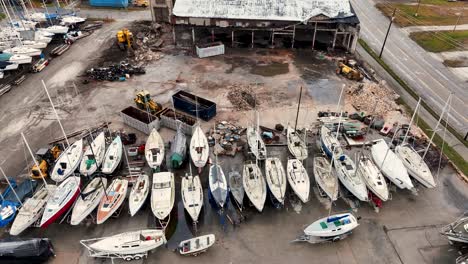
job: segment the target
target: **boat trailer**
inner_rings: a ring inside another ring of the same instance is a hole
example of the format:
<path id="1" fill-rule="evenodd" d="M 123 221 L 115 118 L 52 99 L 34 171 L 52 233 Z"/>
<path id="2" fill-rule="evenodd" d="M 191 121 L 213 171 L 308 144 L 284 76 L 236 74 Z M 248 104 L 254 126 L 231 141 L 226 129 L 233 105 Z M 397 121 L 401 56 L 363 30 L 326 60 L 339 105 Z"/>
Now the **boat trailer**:
<path id="1" fill-rule="evenodd" d="M 304 234 L 298 237 L 294 240 L 289 243 L 300 242 L 307 242 L 313 244 L 319 244 L 324 243 L 337 242 L 344 239 L 349 236 L 352 232 L 349 232 L 338 236 L 328 237 L 317 237 Z"/>

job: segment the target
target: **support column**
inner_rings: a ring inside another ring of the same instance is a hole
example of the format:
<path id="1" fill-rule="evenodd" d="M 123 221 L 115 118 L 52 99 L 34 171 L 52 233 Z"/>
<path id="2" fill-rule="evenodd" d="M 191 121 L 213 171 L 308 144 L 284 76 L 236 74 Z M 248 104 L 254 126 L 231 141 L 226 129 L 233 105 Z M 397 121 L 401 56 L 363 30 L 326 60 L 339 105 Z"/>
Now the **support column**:
<path id="1" fill-rule="evenodd" d="M 214 42 L 214 30 L 212 27 L 211 32 L 211 42 Z"/>
<path id="2" fill-rule="evenodd" d="M 195 44 L 195 31 L 193 26 L 192 28 L 192 40 L 194 46 Z"/>
<path id="3" fill-rule="evenodd" d="M 234 30 L 232 30 L 231 35 L 231 47 L 234 47 Z"/>
<path id="4" fill-rule="evenodd" d="M 252 30 L 251 35 L 251 48 L 254 48 L 254 30 Z"/>
<path id="5" fill-rule="evenodd" d="M 346 46 L 348 51 L 350 51 L 351 47 L 350 47 L 352 35 L 350 34 L 352 33 L 348 33 L 347 45 Z"/>
<path id="6" fill-rule="evenodd" d="M 293 27 L 292 43 L 291 49 L 292 48 L 294 48 L 295 36 L 295 24 Z"/>
<path id="7" fill-rule="evenodd" d="M 317 29 L 317 22 L 315 22 L 314 31 L 312 45 L 312 50 L 314 50 L 315 44 L 316 35 Z"/>
<path id="8" fill-rule="evenodd" d="M 353 34 L 353 38 L 351 46 L 350 52 L 353 53 L 355 52 L 358 40 L 358 34 L 357 32 Z"/>
<path id="9" fill-rule="evenodd" d="M 334 50 L 336 41 L 337 33 L 338 29 L 336 29 L 334 35 L 332 46 L 332 50 Z"/>
<path id="10" fill-rule="evenodd" d="M 176 42 L 176 40 L 175 27 L 173 24 L 172 28 L 172 32 L 174 45 L 178 44 Z"/>
<path id="11" fill-rule="evenodd" d="M 272 30 L 272 37 L 271 48 L 274 48 L 274 37 L 275 33 L 274 35 L 274 30 Z"/>

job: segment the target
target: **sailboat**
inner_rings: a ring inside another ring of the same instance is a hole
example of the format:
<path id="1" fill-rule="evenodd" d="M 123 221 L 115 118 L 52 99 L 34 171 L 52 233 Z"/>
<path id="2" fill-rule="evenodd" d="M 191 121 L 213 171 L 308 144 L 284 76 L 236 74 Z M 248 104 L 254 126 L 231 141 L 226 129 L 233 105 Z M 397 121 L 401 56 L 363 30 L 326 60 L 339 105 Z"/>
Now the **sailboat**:
<path id="1" fill-rule="evenodd" d="M 30 64 L 32 61 L 32 57 L 27 55 L 15 54 L 13 54 L 9 59 L 8 61 L 17 64 Z"/>
<path id="2" fill-rule="evenodd" d="M 206 137 L 206 136 L 201 128 L 199 123 L 198 122 L 195 126 L 191 140 L 190 145 L 190 155 L 192 160 L 194 164 L 197 168 L 203 168 L 206 164 L 208 159 L 209 153 L 209 148 L 208 141 Z"/>
<path id="3" fill-rule="evenodd" d="M 101 132 L 93 141 L 91 145 L 86 147 L 80 166 L 80 174 L 87 176 L 92 175 L 100 166 L 104 159 L 105 151 L 105 139 L 104 132 Z"/>
<path id="4" fill-rule="evenodd" d="M 257 116 L 257 123 L 256 127 L 252 126 L 247 127 L 247 141 L 251 151 L 254 155 L 257 160 L 263 160 L 266 158 L 267 154 L 265 143 L 263 141 L 259 133 L 258 120 L 258 112 L 256 112 Z"/>
<path id="5" fill-rule="evenodd" d="M 153 174 L 153 181 L 151 193 L 151 206 L 153 214 L 160 220 L 166 219 L 169 215 L 174 205 L 175 195 L 174 174 L 171 172 L 161 172 Z"/>
<path id="6" fill-rule="evenodd" d="M 378 168 L 369 157 L 365 155 L 361 155 L 358 159 L 357 169 L 356 170 L 356 175 L 362 179 L 363 179 L 365 183 L 369 189 L 373 193 L 380 199 L 383 201 L 387 201 L 389 197 L 389 192 L 386 181 Z"/>
<path id="7" fill-rule="evenodd" d="M 304 229 L 304 234 L 307 236 L 321 238 L 333 238 L 333 240 L 339 240 L 341 236 L 343 236 L 350 233 L 359 225 L 356 218 L 352 214 L 348 213 L 342 214 L 337 214 L 326 217 L 319 219 Z"/>
<path id="8" fill-rule="evenodd" d="M 191 173 L 186 175 L 182 178 L 181 187 L 182 200 L 186 210 L 189 214 L 194 222 L 197 222 L 203 205 L 203 190 L 200 179 L 199 175 L 192 176 Z"/>
<path id="9" fill-rule="evenodd" d="M 468 217 L 463 217 L 452 223 L 442 228 L 441 234 L 446 236 L 448 239 L 454 242 L 464 243 L 468 243 Z"/>
<path id="10" fill-rule="evenodd" d="M 98 224 L 102 224 L 116 212 L 118 208 L 120 208 L 124 201 L 127 193 L 128 183 L 127 179 L 115 178 L 112 182 L 107 189 L 105 195 L 101 199 L 98 208 L 96 222 Z"/>
<path id="11" fill-rule="evenodd" d="M 105 190 L 107 186 L 107 179 L 105 178 L 96 177 L 88 183 L 88 184 L 84 189 L 81 194 L 78 198 L 72 210 L 70 225 L 77 225 L 81 223 L 86 217 L 92 213 L 94 209 L 98 206 L 102 199 L 105 194 Z"/>
<path id="12" fill-rule="evenodd" d="M 310 180 L 308 175 L 301 161 L 297 159 L 289 159 L 287 165 L 287 176 L 289 184 L 292 188 L 295 193 L 303 203 L 307 203 L 309 200 L 310 184 Z"/>
<path id="13" fill-rule="evenodd" d="M 31 198 L 26 200 L 23 205 L 20 209 L 10 229 L 10 235 L 16 236 L 23 232 L 27 228 L 37 221 L 43 213 L 51 193 L 53 194 L 56 189 L 56 185 L 47 185 L 38 190 Z"/>
<path id="14" fill-rule="evenodd" d="M 165 152 L 165 148 L 163 139 L 155 128 L 153 128 L 153 129 L 147 140 L 145 147 L 145 154 L 146 160 L 149 166 L 154 169 L 158 168 L 161 164 L 164 158 Z"/>
<path id="15" fill-rule="evenodd" d="M 137 181 L 133 184 L 129 197 L 129 208 L 130 216 L 133 216 L 138 212 L 145 202 L 149 194 L 150 186 L 151 186 L 148 175 L 143 173 L 139 175 Z"/>
<path id="16" fill-rule="evenodd" d="M 172 168 L 177 169 L 181 166 L 185 158 L 186 154 L 186 137 L 179 125 L 177 129 L 177 130 L 172 142 L 171 147 L 171 157 L 170 155 L 171 164 Z"/>
<path id="17" fill-rule="evenodd" d="M 344 186 L 357 198 L 361 201 L 368 201 L 368 194 L 365 182 L 361 178 L 360 176 L 356 175 L 356 166 L 354 162 L 350 157 L 344 154 L 338 157 L 334 156 L 333 166 L 334 164 L 339 179 Z"/>
<path id="18" fill-rule="evenodd" d="M 234 171 L 229 172 L 228 176 L 229 178 L 229 189 L 235 200 L 238 204 L 240 208 L 242 208 L 245 192 L 243 188 L 243 183 L 241 174 L 237 171 L 232 170 Z"/>
<path id="19" fill-rule="evenodd" d="M 78 24 L 82 23 L 86 21 L 86 18 L 79 17 L 79 16 L 66 15 L 61 17 L 61 21 L 60 24 L 65 26 L 70 25 Z"/>
<path id="20" fill-rule="evenodd" d="M 339 188 L 338 179 L 335 170 L 331 169 L 332 168 L 330 162 L 326 158 L 322 157 L 315 157 L 313 164 L 313 169 L 315 180 L 319 186 L 332 201 L 336 201 L 338 198 L 338 186 Z"/>
<path id="21" fill-rule="evenodd" d="M 41 228 L 45 228 L 47 227 L 67 211 L 73 204 L 79 195 L 81 182 L 81 178 L 76 176 L 72 176 L 65 179 L 56 189 L 53 195 L 49 197 L 40 224 Z"/>
<path id="22" fill-rule="evenodd" d="M 43 49 L 47 47 L 47 43 L 45 42 L 40 42 L 33 40 L 23 40 L 22 42 L 22 46 L 24 47 L 38 49 Z"/>
<path id="23" fill-rule="evenodd" d="M 297 133 L 288 123 L 287 134 L 287 138 L 288 148 L 290 152 L 296 159 L 300 160 L 304 160 L 307 158 L 308 154 L 307 147 L 305 142 Z"/>
<path id="24" fill-rule="evenodd" d="M 265 162 L 265 175 L 268 186 L 271 193 L 278 202 L 284 205 L 287 183 L 286 174 L 282 164 L 279 158 L 267 158 Z"/>
<path id="25" fill-rule="evenodd" d="M 223 208 L 227 200 L 228 196 L 228 185 L 223 171 L 221 167 L 218 163 L 218 158 L 215 152 L 215 164 L 210 166 L 209 175 L 209 188 L 211 195 L 216 203 L 220 208 Z M 215 140 L 215 146 L 216 144 L 216 138 Z"/>
<path id="26" fill-rule="evenodd" d="M 83 150 L 83 140 L 81 139 L 75 142 L 71 145 L 64 151 L 61 154 L 57 160 L 51 173 L 51 179 L 57 182 L 61 182 L 69 176 L 76 170 L 80 163 L 83 153 L 82 148 Z"/>
<path id="27" fill-rule="evenodd" d="M 52 25 L 45 28 L 40 28 L 39 30 L 48 32 L 56 34 L 66 34 L 68 32 L 69 28 L 66 26 L 54 25 Z"/>
<path id="28" fill-rule="evenodd" d="M 266 200 L 266 196 L 267 192 L 265 179 L 264 179 L 260 169 L 256 163 L 248 163 L 244 164 L 243 171 L 243 185 L 245 193 L 249 199 L 258 211 L 262 212 Z"/>
<path id="29" fill-rule="evenodd" d="M 103 163 L 102 164 L 102 173 L 107 174 L 112 174 L 120 164 L 122 157 L 123 151 L 121 138 L 120 136 L 116 136 L 115 138 L 109 146 L 105 154 Z"/>
<path id="30" fill-rule="evenodd" d="M 331 158 L 332 156 L 339 157 L 343 152 L 341 148 L 341 146 L 337 138 L 337 136 L 332 135 L 330 129 L 324 125 L 322 125 L 321 128 L 320 138 L 321 140 L 321 146 L 326 155 Z"/>
<path id="31" fill-rule="evenodd" d="M 377 166 L 386 177 L 393 183 L 401 189 L 406 189 L 410 190 L 414 188 L 413 184 L 403 163 L 398 157 L 388 146 L 386 142 L 382 139 L 380 139 L 371 147 L 371 151 L 372 157 L 374 161 Z"/>
<path id="32" fill-rule="evenodd" d="M 3 52 L 9 53 L 17 55 L 24 55 L 33 57 L 36 56 L 38 56 L 43 52 L 39 49 L 38 49 L 22 46 L 17 46 L 7 49 L 3 50 Z"/>

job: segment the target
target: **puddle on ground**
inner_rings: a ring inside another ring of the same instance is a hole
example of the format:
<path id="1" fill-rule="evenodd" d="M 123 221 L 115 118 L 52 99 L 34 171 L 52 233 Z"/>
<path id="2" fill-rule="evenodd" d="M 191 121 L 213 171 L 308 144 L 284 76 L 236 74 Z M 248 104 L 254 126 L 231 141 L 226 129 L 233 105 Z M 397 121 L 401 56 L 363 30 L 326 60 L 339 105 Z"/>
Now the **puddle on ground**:
<path id="1" fill-rule="evenodd" d="M 288 73 L 289 71 L 289 63 L 272 62 L 268 64 L 262 64 L 252 65 L 250 72 L 252 74 L 268 77 L 284 74 Z"/>
<path id="2" fill-rule="evenodd" d="M 180 242 L 188 239 L 193 238 L 193 234 L 189 228 L 185 213 L 183 202 L 178 202 L 177 207 L 177 215 L 171 215 L 171 220 L 167 229 L 166 234 L 168 240 L 167 244 L 167 248 L 171 250 L 176 250 Z M 172 231 L 174 227 L 176 230 Z"/>

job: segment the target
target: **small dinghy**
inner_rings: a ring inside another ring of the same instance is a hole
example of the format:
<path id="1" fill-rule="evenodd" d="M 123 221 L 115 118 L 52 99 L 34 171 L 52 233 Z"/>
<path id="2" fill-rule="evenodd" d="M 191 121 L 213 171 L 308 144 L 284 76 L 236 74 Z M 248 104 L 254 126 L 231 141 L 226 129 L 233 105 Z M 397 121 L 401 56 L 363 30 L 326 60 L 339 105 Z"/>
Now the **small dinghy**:
<path id="1" fill-rule="evenodd" d="M 247 128 L 247 138 L 248 144 L 253 155 L 259 160 L 263 160 L 266 158 L 267 154 L 266 148 L 265 144 L 260 136 L 259 132 L 257 128 L 257 127 L 250 126 L 248 127 Z"/>
<path id="2" fill-rule="evenodd" d="M 169 215 L 174 205 L 175 195 L 174 174 L 171 172 L 162 172 L 153 174 L 153 179 L 151 195 L 151 206 L 153 214 L 160 220 L 166 219 Z"/>
<path id="3" fill-rule="evenodd" d="M 41 228 L 45 228 L 47 227 L 65 213 L 73 204 L 77 198 L 80 192 L 81 178 L 76 176 L 71 176 L 64 180 L 56 189 L 53 195 L 49 197 L 40 224 Z"/>
<path id="4" fill-rule="evenodd" d="M 341 148 L 340 142 L 337 140 L 336 136 L 331 133 L 330 129 L 329 129 L 324 125 L 322 125 L 320 135 L 321 145 L 322 149 L 329 158 L 332 158 L 332 156 L 337 157 L 341 156 L 343 152 Z M 331 153 L 334 152 L 334 154 Z"/>
<path id="5" fill-rule="evenodd" d="M 287 166 L 287 176 L 289 184 L 292 188 L 294 192 L 299 198 L 303 203 L 307 203 L 309 200 L 310 184 L 310 180 L 308 175 L 301 161 L 297 159 L 289 159 Z"/>
<path id="6" fill-rule="evenodd" d="M 356 175 L 362 179 L 363 179 L 370 191 L 376 195 L 379 199 L 383 201 L 387 201 L 389 197 L 389 192 L 385 178 L 377 167 L 368 156 L 362 155 L 359 159 L 356 171 Z"/>
<path id="7" fill-rule="evenodd" d="M 40 189 L 34 194 L 32 198 L 26 200 L 23 205 L 19 210 L 18 214 L 14 220 L 10 230 L 10 235 L 16 236 L 23 232 L 27 228 L 37 221 L 41 216 L 44 211 L 48 198 L 49 200 L 50 194 L 54 193 L 56 189 L 56 185 L 48 185 Z"/>
<path id="8" fill-rule="evenodd" d="M 5 200 L 1 203 L 0 208 L 0 227 L 4 227 L 10 223 L 14 218 L 18 209 L 19 203 L 6 200 Z"/>
<path id="9" fill-rule="evenodd" d="M 228 193 L 228 187 L 226 179 L 223 171 L 221 167 L 217 164 L 213 164 L 210 168 L 209 175 L 209 186 L 211 194 L 213 198 L 217 205 L 221 208 L 223 208 L 226 202 Z"/>
<path id="10" fill-rule="evenodd" d="M 157 130 L 153 128 L 153 129 L 147 140 L 145 147 L 145 154 L 146 160 L 149 166 L 154 169 L 158 168 L 161 164 L 164 158 L 165 152 L 164 142 Z"/>
<path id="11" fill-rule="evenodd" d="M 80 163 L 83 153 L 83 140 L 81 139 L 71 145 L 64 151 L 61 154 L 57 160 L 53 169 L 51 173 L 51 179 L 57 182 L 61 182 L 69 176 L 76 170 Z"/>
<path id="12" fill-rule="evenodd" d="M 229 179 L 229 189 L 234 198 L 238 204 L 241 209 L 243 205 L 244 195 L 245 193 L 243 187 L 243 183 L 241 174 L 237 171 L 232 171 L 228 173 Z"/>
<path id="13" fill-rule="evenodd" d="M 138 212 L 145 202 L 149 194 L 150 186 L 149 176 L 145 174 L 140 174 L 138 177 L 137 181 L 133 184 L 129 197 L 129 211 L 131 216 L 133 216 Z"/>
<path id="14" fill-rule="evenodd" d="M 400 145 L 395 148 L 395 154 L 400 158 L 407 170 L 410 175 L 422 184 L 427 188 L 432 188 L 436 187 L 436 182 L 435 184 L 434 178 L 427 164 L 417 152 L 408 144 L 403 144 L 405 145 Z"/>
<path id="15" fill-rule="evenodd" d="M 252 163 L 250 164 L 244 164 L 243 173 L 243 184 L 244 190 L 247 196 L 258 211 L 262 212 L 266 200 L 266 196 L 267 192 L 265 179 L 264 179 L 262 174 L 257 164 Z"/>
<path id="16" fill-rule="evenodd" d="M 304 140 L 304 137 L 299 136 L 295 130 L 290 126 L 288 124 L 287 133 L 287 140 L 288 148 L 290 152 L 296 159 L 300 160 L 304 160 L 307 158 L 308 154 L 307 146 Z"/>
<path id="17" fill-rule="evenodd" d="M 104 132 L 101 132 L 93 141 L 91 145 L 92 147 L 88 146 L 86 147 L 80 166 L 80 174 L 87 176 L 92 175 L 100 166 L 104 159 L 105 151 L 105 139 Z"/>
<path id="18" fill-rule="evenodd" d="M 123 151 L 121 137 L 117 136 L 112 142 L 110 146 L 108 148 L 106 152 L 102 166 L 102 173 L 107 174 L 112 174 L 120 164 L 122 157 Z"/>
<path id="19" fill-rule="evenodd" d="M 186 137 L 182 130 L 181 131 L 180 126 L 179 126 L 173 139 L 171 146 L 171 153 L 170 157 L 171 165 L 173 169 L 178 169 L 183 163 L 185 159 L 186 153 Z"/>
<path id="20" fill-rule="evenodd" d="M 342 214 L 337 214 L 322 218 L 316 221 L 310 225 L 304 230 L 304 234 L 307 236 L 322 238 L 333 238 L 333 241 L 342 239 L 340 237 L 350 233 L 359 225 L 356 218 L 352 214 L 348 213 Z"/>
<path id="21" fill-rule="evenodd" d="M 181 255 L 189 255 L 196 256 L 208 250 L 215 242 L 215 235 L 213 234 L 209 234 L 182 241 L 180 243 L 178 248 Z"/>
<path id="22" fill-rule="evenodd" d="M 198 175 L 193 176 L 191 175 L 187 175 L 182 178 L 181 187 L 182 199 L 184 206 L 186 210 L 189 214 L 194 222 L 197 222 L 203 205 L 203 190 L 200 179 Z"/>
<path id="23" fill-rule="evenodd" d="M 199 124 L 197 123 L 192 136 L 190 144 L 190 155 L 192 160 L 194 164 L 197 168 L 202 168 L 206 165 L 209 155 L 209 147 L 207 138 L 204 133 Z"/>
<path id="24" fill-rule="evenodd" d="M 450 241 L 462 243 L 468 243 L 468 217 L 464 217 L 442 228 L 441 234 L 446 236 Z"/>
<path id="25" fill-rule="evenodd" d="M 265 175 L 268 186 L 270 191 L 276 200 L 283 205 L 285 200 L 285 195 L 287 184 L 286 174 L 279 158 L 267 158 L 265 162 Z"/>
<path id="26" fill-rule="evenodd" d="M 414 189 L 413 184 L 403 163 L 393 151 L 389 147 L 383 139 L 376 142 L 371 148 L 372 157 L 376 165 L 387 178 L 401 189 L 406 189 L 410 190 Z"/>
<path id="27" fill-rule="evenodd" d="M 314 157 L 314 165 L 313 169 L 315 180 L 319 186 L 332 201 L 336 201 L 338 197 L 338 189 L 339 185 L 338 182 L 338 178 L 335 171 L 331 166 L 330 162 L 326 158 L 322 157 Z"/>
<path id="28" fill-rule="evenodd" d="M 368 194 L 365 182 L 363 180 L 360 176 L 356 175 L 356 166 L 349 156 L 343 154 L 337 158 L 335 155 L 334 159 L 335 159 L 333 163 L 335 167 L 338 177 L 342 184 L 357 198 L 361 201 L 368 201 Z"/>
<path id="29" fill-rule="evenodd" d="M 88 184 L 84 189 L 81 194 L 78 198 L 73 208 L 71 215 L 70 225 L 77 225 L 81 223 L 85 218 L 93 212 L 93 211 L 99 204 L 105 194 L 105 190 L 107 186 L 107 179 L 105 178 L 96 177 L 88 183 Z"/>
<path id="30" fill-rule="evenodd" d="M 96 223 L 100 224 L 104 223 L 107 219 L 111 217 L 123 203 L 127 194 L 128 180 L 116 178 L 118 179 L 114 179 L 107 189 L 105 194 L 100 201 L 98 209 Z"/>

